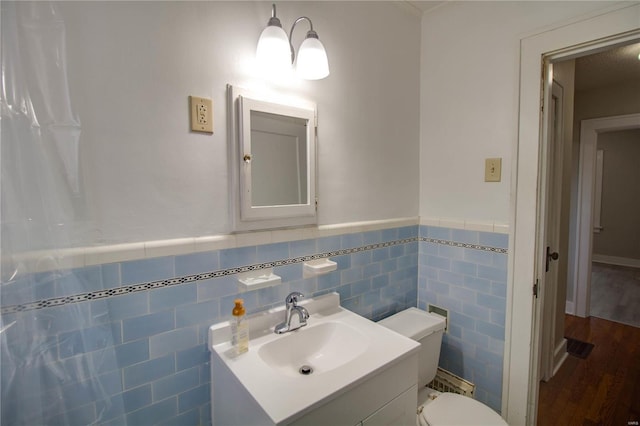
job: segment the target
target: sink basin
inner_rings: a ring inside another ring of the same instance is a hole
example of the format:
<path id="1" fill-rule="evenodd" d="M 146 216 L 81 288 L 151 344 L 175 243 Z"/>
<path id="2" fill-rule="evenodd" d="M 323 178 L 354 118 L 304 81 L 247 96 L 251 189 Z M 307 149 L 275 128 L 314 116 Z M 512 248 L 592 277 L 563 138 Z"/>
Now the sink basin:
<path id="1" fill-rule="evenodd" d="M 283 334 L 274 334 L 274 327 L 283 321 L 285 314 L 285 304 L 247 317 L 250 338 L 248 351 L 237 356 L 230 341 L 232 325 L 227 321 L 212 325 L 209 329 L 209 347 L 211 351 L 211 367 L 214 401 L 212 410 L 219 424 L 256 424 L 289 425 L 332 401 L 343 401 L 338 396 L 380 375 L 382 371 L 389 372 L 379 387 L 392 390 L 394 384 L 404 383 L 395 369 L 411 358 L 416 364 L 403 371 L 408 379 L 416 382 L 418 343 L 341 307 L 338 293 L 329 294 L 305 299 L 300 303 L 309 313 L 308 325 L 297 330 Z M 344 406 L 344 413 L 352 413 L 352 406 Z M 324 424 L 318 420 L 310 424 Z M 374 399 L 364 398 L 367 403 Z M 357 424 L 357 418 L 350 424 Z"/>
<path id="2" fill-rule="evenodd" d="M 315 374 L 320 374 L 342 366 L 354 360 L 367 350 L 369 343 L 369 339 L 356 329 L 347 324 L 334 322 L 325 322 L 317 325 L 304 328 L 289 334 L 280 339 L 267 343 L 258 350 L 259 357 L 267 365 L 278 370 L 282 373 L 291 376 Z"/>

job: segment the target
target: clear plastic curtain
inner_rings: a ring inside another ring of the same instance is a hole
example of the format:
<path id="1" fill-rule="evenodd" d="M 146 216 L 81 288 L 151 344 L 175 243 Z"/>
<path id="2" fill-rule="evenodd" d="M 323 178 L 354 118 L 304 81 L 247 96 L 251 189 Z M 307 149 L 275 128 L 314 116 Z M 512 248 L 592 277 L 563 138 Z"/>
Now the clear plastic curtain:
<path id="1" fill-rule="evenodd" d="M 2 252 L 0 298 L 3 307 L 85 292 L 86 282 L 71 271 L 56 267 L 59 258 L 55 250 L 72 246 L 81 191 L 79 163 L 80 122 L 72 107 L 69 89 L 65 43 L 65 25 L 53 2 L 0 2 L 2 55 L 1 120 L 1 246 Z M 9 425 L 76 424 L 99 421 L 102 412 L 113 409 L 113 399 L 98 374 L 115 356 L 111 345 L 108 311 L 96 317 L 84 302 L 57 307 L 2 314 L 0 325 L 1 423 Z M 95 332 L 102 333 L 100 344 L 104 349 L 85 357 L 82 350 L 95 344 Z M 23 253 L 41 252 L 40 257 L 25 262 Z M 87 407 L 93 409 L 94 417 L 86 415 Z M 65 356 L 74 351 L 81 355 Z"/>

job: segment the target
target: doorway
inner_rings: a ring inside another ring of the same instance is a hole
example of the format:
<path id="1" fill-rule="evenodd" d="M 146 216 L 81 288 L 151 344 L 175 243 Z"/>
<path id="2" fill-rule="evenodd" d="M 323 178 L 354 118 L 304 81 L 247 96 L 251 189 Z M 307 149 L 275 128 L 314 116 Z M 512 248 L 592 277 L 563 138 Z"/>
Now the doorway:
<path id="1" fill-rule="evenodd" d="M 539 354 L 542 319 L 542 304 L 533 294 L 533 289 L 544 267 L 546 245 L 540 236 L 546 222 L 540 215 L 539 204 L 540 196 L 539 177 L 546 174 L 546 165 L 542 153 L 540 93 L 541 85 L 541 58 L 546 55 L 553 61 L 571 59 L 638 39 L 640 35 L 640 4 L 619 4 L 607 11 L 561 27 L 522 39 L 520 70 L 521 74 L 519 124 L 515 181 L 515 201 L 512 211 L 512 247 L 510 259 L 509 280 L 512 284 L 508 296 L 511 302 L 507 316 L 508 329 L 507 336 L 508 341 L 505 362 L 505 373 L 503 411 L 509 423 L 518 424 L 535 424 L 538 398 Z"/>

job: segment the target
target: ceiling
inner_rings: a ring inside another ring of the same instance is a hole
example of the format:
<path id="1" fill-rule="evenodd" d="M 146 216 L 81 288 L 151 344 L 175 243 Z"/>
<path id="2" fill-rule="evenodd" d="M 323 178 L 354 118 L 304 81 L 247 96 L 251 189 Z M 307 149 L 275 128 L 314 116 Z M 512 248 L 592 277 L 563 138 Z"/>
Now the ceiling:
<path id="1" fill-rule="evenodd" d="M 636 81 L 640 80 L 640 61 L 638 56 L 640 53 L 640 43 L 636 43 L 610 49 L 602 52 L 582 57 L 576 59 L 575 64 L 575 91 L 588 90 L 634 80 Z"/>

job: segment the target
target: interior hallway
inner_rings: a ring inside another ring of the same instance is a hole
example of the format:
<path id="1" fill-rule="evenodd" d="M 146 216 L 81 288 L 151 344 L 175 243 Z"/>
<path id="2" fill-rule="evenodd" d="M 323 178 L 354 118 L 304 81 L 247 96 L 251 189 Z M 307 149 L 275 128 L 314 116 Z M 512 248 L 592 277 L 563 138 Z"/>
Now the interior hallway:
<path id="1" fill-rule="evenodd" d="M 539 396 L 538 425 L 638 425 L 640 420 L 640 350 L 640 328 L 614 322 L 594 317 L 582 318 L 570 315 L 565 315 L 565 336 L 595 344 L 589 356 L 585 360 L 570 355 L 555 376 L 547 383 L 541 382 Z"/>
<path id="2" fill-rule="evenodd" d="M 590 313 L 593 316 L 635 326 L 640 328 L 640 268 L 626 267 L 593 262 L 592 267 L 592 277 L 591 290 Z"/>

